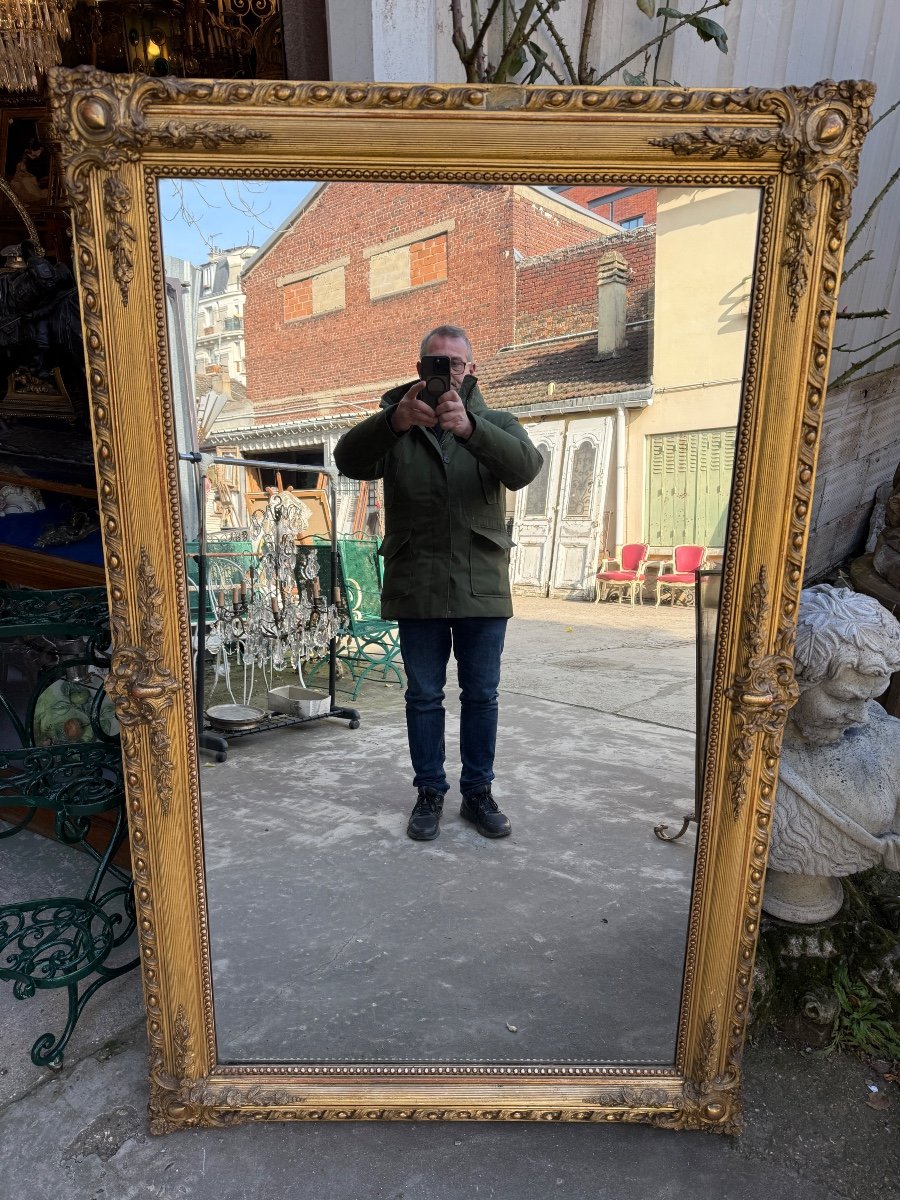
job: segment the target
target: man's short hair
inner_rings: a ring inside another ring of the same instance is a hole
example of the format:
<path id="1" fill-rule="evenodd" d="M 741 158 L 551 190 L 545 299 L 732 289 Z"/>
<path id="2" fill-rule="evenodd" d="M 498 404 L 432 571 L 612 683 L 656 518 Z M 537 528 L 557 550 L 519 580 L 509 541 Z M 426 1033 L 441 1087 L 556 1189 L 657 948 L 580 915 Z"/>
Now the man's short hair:
<path id="1" fill-rule="evenodd" d="M 465 330 L 460 327 L 445 324 L 432 329 L 422 340 L 419 353 L 420 359 L 427 355 L 429 342 L 433 337 L 457 338 L 465 341 L 467 348 L 467 355 L 468 361 L 472 361 L 472 345 Z"/>

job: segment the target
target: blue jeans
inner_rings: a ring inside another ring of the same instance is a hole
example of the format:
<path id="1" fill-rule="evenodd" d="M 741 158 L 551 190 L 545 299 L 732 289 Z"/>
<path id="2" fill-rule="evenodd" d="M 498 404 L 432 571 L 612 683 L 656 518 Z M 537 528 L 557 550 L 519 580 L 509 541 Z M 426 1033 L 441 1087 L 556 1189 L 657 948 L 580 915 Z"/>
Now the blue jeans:
<path id="1" fill-rule="evenodd" d="M 408 740 L 416 788 L 429 787 L 444 793 L 449 789 L 445 769 L 445 729 L 444 690 L 451 648 L 456 659 L 461 705 L 460 751 L 462 766 L 459 789 L 464 793 L 488 785 L 494 778 L 493 766 L 498 718 L 498 689 L 507 618 L 399 619 L 398 624 L 401 651 L 408 684 L 405 695 Z"/>

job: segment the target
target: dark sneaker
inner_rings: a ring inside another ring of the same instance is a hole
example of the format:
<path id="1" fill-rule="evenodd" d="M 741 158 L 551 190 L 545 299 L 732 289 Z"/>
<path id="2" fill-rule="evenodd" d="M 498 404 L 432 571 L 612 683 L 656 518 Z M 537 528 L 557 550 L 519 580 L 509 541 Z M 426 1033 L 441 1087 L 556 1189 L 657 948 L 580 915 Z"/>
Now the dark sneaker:
<path id="1" fill-rule="evenodd" d="M 464 794 L 460 810 L 461 817 L 473 823 L 478 831 L 485 837 L 494 838 L 508 836 L 512 828 L 507 817 L 501 812 L 492 796 L 490 786 Z"/>
<path id="2" fill-rule="evenodd" d="M 408 822 L 407 831 L 408 836 L 415 840 L 433 840 L 439 835 L 439 822 L 442 812 L 444 796 L 442 792 L 432 788 L 425 787 L 419 789 L 417 800 Z"/>

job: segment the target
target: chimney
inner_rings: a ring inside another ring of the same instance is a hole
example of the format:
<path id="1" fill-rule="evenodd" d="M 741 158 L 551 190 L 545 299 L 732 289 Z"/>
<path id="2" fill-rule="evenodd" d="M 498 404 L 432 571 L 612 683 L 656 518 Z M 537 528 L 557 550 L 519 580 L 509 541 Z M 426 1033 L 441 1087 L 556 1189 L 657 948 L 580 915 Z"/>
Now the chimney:
<path id="1" fill-rule="evenodd" d="M 629 269 L 625 258 L 617 252 L 611 250 L 604 254 L 599 261 L 597 284 L 597 342 L 598 358 L 603 359 L 614 357 L 626 346 L 626 283 Z"/>

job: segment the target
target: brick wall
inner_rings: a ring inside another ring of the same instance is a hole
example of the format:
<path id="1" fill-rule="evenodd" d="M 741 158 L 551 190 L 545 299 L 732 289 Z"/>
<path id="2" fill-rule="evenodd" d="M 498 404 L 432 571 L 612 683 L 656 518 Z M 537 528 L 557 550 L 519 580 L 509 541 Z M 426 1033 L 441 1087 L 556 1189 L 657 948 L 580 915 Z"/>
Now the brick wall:
<path id="1" fill-rule="evenodd" d="M 863 552 L 876 489 L 883 483 L 890 481 L 900 459 L 900 369 L 895 368 L 866 377 L 827 394 L 816 479 L 806 566 L 806 583 L 814 582 L 848 557 Z"/>
<path id="2" fill-rule="evenodd" d="M 544 204 L 540 198 L 514 193 L 512 199 L 513 246 L 522 255 L 526 257 L 546 254 L 556 250 L 596 240 L 603 232 L 603 226 L 598 223 L 595 231 L 579 222 L 567 220 L 559 211 L 552 208 L 550 203 Z"/>
<path id="3" fill-rule="evenodd" d="M 626 321 L 642 320 L 650 315 L 655 259 L 655 228 L 641 228 L 581 247 L 572 248 L 520 262 L 516 274 L 516 342 L 523 343 L 595 329 L 597 325 L 597 283 L 598 263 L 603 254 L 612 249 L 622 253 L 629 265 Z"/>
<path id="4" fill-rule="evenodd" d="M 509 187 L 354 183 L 328 185 L 262 260 L 244 278 L 248 397 L 285 418 L 296 406 L 278 406 L 277 399 L 413 376 L 420 338 L 429 328 L 442 323 L 460 324 L 469 331 L 477 357 L 486 357 L 512 341 L 514 280 Z M 455 228 L 404 247 L 413 287 L 370 301 L 370 267 L 373 256 L 362 253 L 453 219 Z M 279 287 L 276 280 L 349 257 L 344 274 L 344 308 L 320 315 L 309 314 L 305 280 Z M 296 290 L 296 316 L 286 321 L 286 291 Z"/>
<path id="5" fill-rule="evenodd" d="M 648 188 L 634 194 L 603 204 L 596 205 L 591 209 L 602 216 L 618 222 L 643 214 L 645 224 L 655 224 L 657 212 L 657 194 L 655 188 Z M 623 189 L 617 186 L 580 185 L 567 188 L 562 194 L 568 199 L 585 207 L 591 207 L 591 202 L 614 195 Z"/>
<path id="6" fill-rule="evenodd" d="M 414 243 L 409 247 L 410 261 L 410 283 L 413 287 L 444 280 L 447 276 L 447 234 L 442 234 L 435 237 Z"/>
<path id="7" fill-rule="evenodd" d="M 312 279 L 305 279 L 285 286 L 283 292 L 283 315 L 285 321 L 303 319 L 311 316 L 313 312 L 312 293 Z"/>

